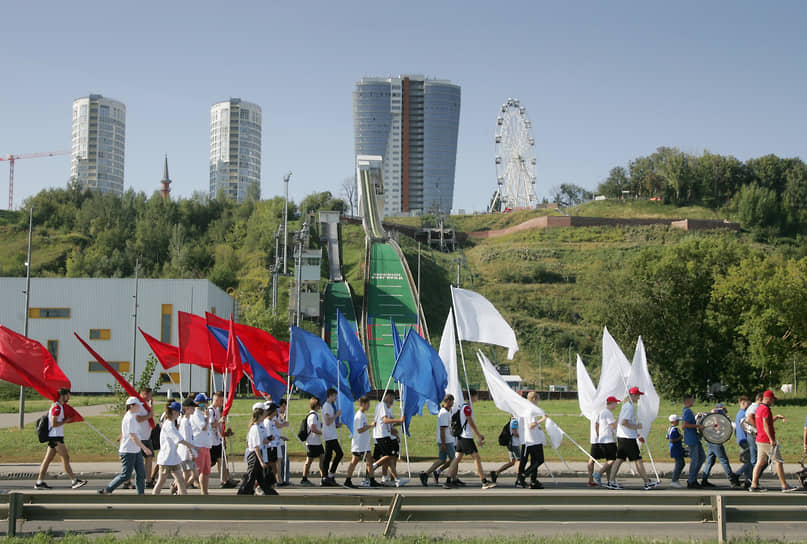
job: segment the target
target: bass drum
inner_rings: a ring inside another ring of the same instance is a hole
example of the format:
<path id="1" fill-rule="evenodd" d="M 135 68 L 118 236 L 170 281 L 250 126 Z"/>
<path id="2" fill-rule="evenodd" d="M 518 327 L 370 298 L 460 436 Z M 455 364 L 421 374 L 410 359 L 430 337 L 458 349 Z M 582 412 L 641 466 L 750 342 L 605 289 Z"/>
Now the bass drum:
<path id="1" fill-rule="evenodd" d="M 713 444 L 723 444 L 731 438 L 733 430 L 731 420 L 723 414 L 719 413 L 709 413 L 703 417 L 700 423 L 704 426 L 702 433 L 704 439 Z"/>

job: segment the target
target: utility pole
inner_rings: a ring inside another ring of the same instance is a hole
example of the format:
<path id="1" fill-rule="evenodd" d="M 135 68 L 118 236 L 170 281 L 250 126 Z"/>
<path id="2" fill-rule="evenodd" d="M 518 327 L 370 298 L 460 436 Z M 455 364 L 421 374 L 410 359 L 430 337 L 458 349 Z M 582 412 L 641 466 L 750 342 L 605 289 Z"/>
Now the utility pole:
<path id="1" fill-rule="evenodd" d="M 288 233 L 287 227 L 288 219 L 288 186 L 292 173 L 290 170 L 283 178 L 285 189 L 284 209 L 283 226 L 284 237 L 283 254 L 283 274 L 288 275 L 287 266 L 287 255 Z"/>
<path id="2" fill-rule="evenodd" d="M 296 246 L 297 257 L 295 266 L 296 286 L 295 315 L 295 324 L 298 328 L 300 326 L 301 312 L 301 284 L 302 272 L 301 268 L 302 258 L 302 237 L 299 235 Z"/>
<path id="3" fill-rule="evenodd" d="M 572 368 L 571 359 L 571 352 L 572 344 L 570 343 L 568 347 L 568 380 L 567 384 L 570 389 L 571 386 L 571 366 Z"/>
<path id="4" fill-rule="evenodd" d="M 274 264 L 271 269 L 272 273 L 272 313 L 276 314 L 277 299 L 278 291 L 279 254 L 280 225 L 279 225 L 275 235 L 275 257 Z"/>
<path id="5" fill-rule="evenodd" d="M 457 268 L 456 287 L 460 289 L 461 271 L 461 261 L 459 257 L 458 257 L 456 262 L 457 264 Z"/>
<path id="6" fill-rule="evenodd" d="M 421 242 L 418 242 L 418 256 L 417 279 L 417 303 L 418 317 L 420 314 L 420 304 L 421 296 L 420 292 L 421 288 Z"/>
<path id="7" fill-rule="evenodd" d="M 29 320 L 30 298 L 30 283 L 31 261 L 32 237 L 32 221 L 33 207 L 31 207 L 29 213 L 29 229 L 26 266 L 26 284 L 25 295 L 26 293 L 25 306 L 24 331 L 23 336 L 28 337 Z M 19 428 L 23 430 L 24 426 L 25 394 L 25 387 L 21 385 L 19 400 Z"/>
<path id="8" fill-rule="evenodd" d="M 133 319 L 134 317 L 133 332 L 132 357 L 132 374 L 135 384 L 137 384 L 136 365 L 136 354 L 137 332 L 138 297 L 139 277 L 139 256 L 136 260 L 135 269 L 135 293 L 133 297 L 134 301 L 134 308 Z"/>

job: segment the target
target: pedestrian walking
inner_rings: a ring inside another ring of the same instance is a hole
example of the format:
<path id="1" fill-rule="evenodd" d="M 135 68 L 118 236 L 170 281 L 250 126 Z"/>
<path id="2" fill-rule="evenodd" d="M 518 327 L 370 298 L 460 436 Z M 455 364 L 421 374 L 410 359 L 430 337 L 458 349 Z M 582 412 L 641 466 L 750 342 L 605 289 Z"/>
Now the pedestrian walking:
<path id="1" fill-rule="evenodd" d="M 618 425 L 613 411 L 620 401 L 615 396 L 609 396 L 606 400 L 606 406 L 598 415 L 593 424 L 592 435 L 593 441 L 590 452 L 590 458 L 587 466 L 589 477 L 588 485 L 594 487 L 602 485 L 602 475 L 606 474 L 606 483 L 612 480 L 612 468 L 616 459 L 617 451 L 615 431 Z M 594 470 L 594 460 L 603 460 L 607 461 L 598 470 Z"/>
<path id="2" fill-rule="evenodd" d="M 161 420 L 160 445 L 159 453 L 157 457 L 157 465 L 159 469 L 159 473 L 151 494 L 160 495 L 162 488 L 169 476 L 173 476 L 178 495 L 187 495 L 187 490 L 181 464 L 182 459 L 178 451 L 180 445 L 191 449 L 195 449 L 191 443 L 183 440 L 179 433 L 176 423 L 182 409 L 179 402 L 173 401 L 166 405 L 165 411 Z"/>
<path id="3" fill-rule="evenodd" d="M 691 409 L 694 402 L 694 396 L 688 393 L 683 395 L 682 425 L 684 440 L 684 444 L 687 445 L 690 455 L 690 463 L 687 484 L 687 489 L 702 489 L 701 485 L 698 481 L 700 470 L 705 461 L 705 453 L 700 439 L 699 432 L 703 430 L 703 425 L 697 423 L 695 415 Z"/>
<path id="4" fill-rule="evenodd" d="M 353 484 L 352 479 L 354 472 L 359 463 L 366 463 L 366 474 L 369 476 L 371 469 L 371 462 L 369 458 L 370 448 L 370 435 L 369 431 L 375 424 L 375 422 L 368 422 L 365 412 L 369 409 L 370 403 L 369 397 L 363 396 L 359 400 L 359 408 L 354 415 L 353 428 L 353 435 L 351 441 L 351 449 L 352 457 L 347 470 L 344 487 L 349 488 L 354 488 L 359 487 Z M 369 485 L 369 478 L 366 483 Z"/>
<path id="5" fill-rule="evenodd" d="M 638 436 L 638 430 L 642 429 L 642 424 L 637 420 L 636 406 L 644 393 L 637 387 L 633 387 L 628 390 L 629 395 L 624 401 L 618 418 L 617 433 L 617 450 L 616 459 L 611 470 L 612 478 L 606 486 L 610 489 L 620 489 L 624 487 L 615 480 L 620 467 L 626 460 L 634 462 L 637 470 L 643 482 L 643 489 L 648 490 L 653 489 L 658 486 L 658 482 L 649 480 L 642 459 L 639 444 L 644 442 L 644 438 Z"/>
<path id="6" fill-rule="evenodd" d="M 738 398 L 738 404 L 739 408 L 735 418 L 735 437 L 740 450 L 740 454 L 739 458 L 742 465 L 736 473 L 739 481 L 740 478 L 745 489 L 750 489 L 754 464 L 752 462 L 751 450 L 749 442 L 755 441 L 755 436 L 748 436 L 746 430 L 748 427 L 746 424 L 747 419 L 746 412 L 750 405 L 750 400 L 747 396 L 743 395 Z"/>
<path id="7" fill-rule="evenodd" d="M 456 454 L 449 469 L 450 473 L 444 487 L 449 488 L 456 487 L 458 469 L 464 455 L 472 456 L 477 474 L 480 479 L 482 489 L 489 489 L 497 486 L 486 478 L 481 459 L 474 439 L 474 435 L 478 436 L 479 446 L 484 446 L 485 438 L 479 430 L 473 416 L 472 403 L 478 401 L 478 392 L 470 388 L 469 393 L 469 403 L 464 404 L 459 411 L 459 424 L 461 428 L 457 443 Z"/>
<path id="8" fill-rule="evenodd" d="M 507 424 L 507 431 L 506 444 L 501 444 L 501 435 L 500 438 L 500 444 L 506 448 L 509 460 L 504 463 L 496 470 L 489 472 L 491 482 L 496 483 L 499 475 L 518 463 L 521 458 L 521 448 L 522 444 L 519 429 L 519 419 L 511 415 L 509 422 Z"/>
<path id="9" fill-rule="evenodd" d="M 321 458 L 321 471 L 324 475 L 321 482 L 322 487 L 334 487 L 338 485 L 334 478 L 338 465 L 343 457 L 343 451 L 339 442 L 337 428 L 341 425 L 338 420 L 341 415 L 341 410 L 336 408 L 336 402 L 338 393 L 335 388 L 329 388 L 326 392 L 326 397 L 325 402 L 322 406 L 322 438 L 325 443 L 324 455 Z"/>
<path id="10" fill-rule="evenodd" d="M 436 438 L 438 449 L 438 459 L 429 466 L 426 471 L 420 473 L 419 478 L 423 486 L 427 486 L 429 473 L 434 475 L 435 485 L 439 484 L 439 477 L 440 473 L 450 467 L 452 461 L 455 455 L 455 439 L 450 430 L 451 417 L 453 412 L 455 397 L 451 394 L 446 394 L 443 400 L 442 406 L 438 413 L 437 419 Z"/>
<path id="11" fill-rule="evenodd" d="M 755 422 L 757 430 L 756 442 L 758 451 L 758 459 L 753 471 L 752 484 L 748 491 L 761 491 L 759 484 L 759 479 L 765 467 L 768 462 L 774 463 L 782 492 L 795 491 L 795 487 L 788 485 L 784 472 L 784 463 L 779 444 L 776 438 L 774 423 L 778 421 L 785 422 L 785 418 L 781 414 L 773 415 L 771 409 L 777 399 L 772 391 L 768 390 L 763 393 L 763 399 L 755 414 Z"/>
<path id="12" fill-rule="evenodd" d="M 670 426 L 667 432 L 666 437 L 669 443 L 669 454 L 674 462 L 674 467 L 671 478 L 670 487 L 675 488 L 682 488 L 679 478 L 682 471 L 685 465 L 683 443 L 683 437 L 678 427 L 681 418 L 676 414 L 671 414 L 668 419 Z"/>
<path id="13" fill-rule="evenodd" d="M 701 486 L 705 488 L 711 488 L 716 487 L 708 479 L 715 462 L 719 461 L 729 481 L 732 488 L 738 489 L 742 487 L 738 476 L 732 470 L 725 448 L 723 444 L 715 444 L 707 441 L 707 453 L 701 476 Z M 727 415 L 727 411 L 722 403 L 718 403 L 712 411 L 712 413 L 718 413 L 723 415 Z"/>
<path id="14" fill-rule="evenodd" d="M 51 462 L 57 454 L 61 457 L 65 472 L 71 480 L 71 489 L 77 489 L 87 485 L 87 481 L 77 477 L 72 470 L 69 453 L 64 441 L 64 425 L 72 421 L 72 417 L 65 417 L 65 405 L 69 402 L 71 391 L 66 388 L 59 388 L 57 400 L 52 404 L 48 412 L 48 446 L 39 470 L 38 476 L 33 489 L 46 490 L 53 489 L 44 480 Z"/>
<path id="15" fill-rule="evenodd" d="M 520 426 L 523 437 L 522 450 L 515 487 L 527 488 L 526 479 L 530 479 L 529 489 L 544 489 L 537 477 L 538 468 L 545 462 L 543 447 L 545 443 L 545 434 L 540 426 L 547 420 L 546 415 L 524 418 Z M 537 392 L 531 391 L 526 398 L 536 405 L 539 399 Z"/>
<path id="16" fill-rule="evenodd" d="M 134 471 L 137 494 L 144 495 L 146 474 L 143 455 L 152 453 L 150 449 L 145 446 L 140 438 L 136 415 L 141 409 L 141 403 L 138 398 L 133 396 L 128 398 L 125 404 L 127 410 L 121 422 L 121 438 L 119 452 L 121 463 L 121 473 L 117 476 L 105 487 L 98 490 L 98 494 L 110 494 L 118 487 L 129 479 Z"/>
<path id="17" fill-rule="evenodd" d="M 319 416 L 317 412 L 320 408 L 320 400 L 312 396 L 309 403 L 311 409 L 306 417 L 306 425 L 308 433 L 305 441 L 306 447 L 306 460 L 303 467 L 301 485 L 309 486 L 313 485 L 308 478 L 308 476 L 311 464 L 315 461 L 320 470 L 320 475 L 322 479 L 326 476 L 322 469 L 322 458 L 324 454 L 324 449 L 322 445 L 322 429 Z"/>

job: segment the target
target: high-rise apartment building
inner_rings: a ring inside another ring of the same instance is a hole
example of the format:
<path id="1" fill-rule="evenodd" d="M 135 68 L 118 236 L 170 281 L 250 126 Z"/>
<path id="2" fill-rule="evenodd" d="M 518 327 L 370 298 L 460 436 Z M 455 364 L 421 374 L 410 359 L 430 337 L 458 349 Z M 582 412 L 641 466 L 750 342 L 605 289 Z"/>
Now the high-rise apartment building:
<path id="1" fill-rule="evenodd" d="M 235 98 L 212 105 L 210 112 L 210 195 L 213 199 L 221 193 L 239 202 L 245 200 L 250 187 L 254 187 L 256 197 L 260 195 L 261 167 L 261 146 L 262 114 L 260 106 Z"/>
<path id="2" fill-rule="evenodd" d="M 83 188 L 122 195 L 124 180 L 125 128 L 126 109 L 122 102 L 92 94 L 87 97 L 76 99 L 73 103 L 71 169 L 71 178 L 77 180 Z"/>
<path id="3" fill-rule="evenodd" d="M 389 78 L 363 78 L 356 85 L 353 95 L 354 135 L 355 155 L 379 155 L 383 157 L 384 199 L 384 215 L 406 215 L 439 211 L 448 214 L 452 208 L 461 94 L 460 87 L 447 81 L 428 79 L 423 76 L 403 75 Z"/>

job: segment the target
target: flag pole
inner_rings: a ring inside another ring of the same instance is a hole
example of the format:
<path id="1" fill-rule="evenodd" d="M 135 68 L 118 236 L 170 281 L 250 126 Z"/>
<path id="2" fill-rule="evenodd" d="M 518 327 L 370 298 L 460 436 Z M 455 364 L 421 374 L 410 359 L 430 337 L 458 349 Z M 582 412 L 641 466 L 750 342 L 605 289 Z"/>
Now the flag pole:
<path id="1" fill-rule="evenodd" d="M 458 344 L 459 344 L 462 363 L 464 373 L 466 382 L 466 388 L 468 392 L 468 403 L 473 409 L 472 402 L 470 396 L 470 387 L 464 355 L 464 352 L 462 346 L 462 340 L 456 321 L 456 315 L 457 313 L 455 305 L 454 294 L 453 287 L 451 291 L 452 300 L 452 304 L 454 324 L 457 335 Z"/>
<path id="2" fill-rule="evenodd" d="M 561 433 L 567 438 L 579 449 L 591 460 L 600 467 L 604 466 L 599 462 L 599 461 L 592 457 L 588 451 L 587 451 L 578 443 L 570 436 L 563 430 L 561 428 Z"/>
<path id="3" fill-rule="evenodd" d="M 652 454 L 647 440 L 646 437 L 644 441 L 651 463 L 651 465 L 655 474 L 658 483 L 659 481 L 660 483 L 660 478 L 656 468 Z"/>
<path id="4" fill-rule="evenodd" d="M 104 435 L 94 426 L 85 420 L 82 421 L 87 425 L 94 431 L 105 441 L 110 445 L 116 450 L 118 449 L 118 445 L 114 443 Z"/>
<path id="5" fill-rule="evenodd" d="M 401 392 L 401 398 L 400 402 L 401 416 L 404 421 L 402 425 L 404 442 L 405 446 L 406 455 L 407 463 L 407 470 L 409 479 L 411 480 L 411 469 L 409 453 L 408 446 L 407 433 L 408 435 L 407 429 L 406 422 L 404 418 L 404 391 L 401 387 L 400 381 L 398 381 L 398 387 Z"/>
<path id="6" fill-rule="evenodd" d="M 283 440 L 284 450 L 284 459 L 282 467 L 282 482 L 290 482 L 289 471 L 288 440 Z M 287 383 L 286 398 L 287 402 L 286 415 L 286 421 L 290 426 L 291 416 L 290 411 L 291 379 L 291 375 L 287 373 Z M 286 430 L 284 427 L 283 434 L 286 437 Z"/>

